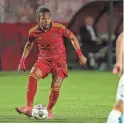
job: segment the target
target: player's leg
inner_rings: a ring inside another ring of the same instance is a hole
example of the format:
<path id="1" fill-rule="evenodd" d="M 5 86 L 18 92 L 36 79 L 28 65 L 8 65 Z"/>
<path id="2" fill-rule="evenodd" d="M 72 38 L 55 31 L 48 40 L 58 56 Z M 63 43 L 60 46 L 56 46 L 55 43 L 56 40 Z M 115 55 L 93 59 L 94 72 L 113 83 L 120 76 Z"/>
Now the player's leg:
<path id="1" fill-rule="evenodd" d="M 58 99 L 61 85 L 63 80 L 63 78 L 59 76 L 55 76 L 53 79 L 51 86 L 51 90 L 49 98 L 48 107 L 48 114 L 49 112 L 48 118 L 53 118 L 52 111 L 53 106 L 55 105 Z"/>
<path id="2" fill-rule="evenodd" d="M 41 77 L 42 79 L 42 74 L 43 76 L 42 72 L 38 67 L 34 66 L 31 70 L 28 81 L 27 90 L 27 106 L 32 107 L 33 105 L 34 98 L 37 91 L 37 82 Z"/>
<path id="3" fill-rule="evenodd" d="M 110 113 L 108 117 L 107 123 L 119 123 L 120 119 L 119 121 L 120 118 L 123 113 L 124 99 L 124 75 L 123 75 L 120 80 L 119 83 L 117 91 L 116 100 L 116 104 L 115 104 L 113 109 Z"/>
<path id="4" fill-rule="evenodd" d="M 33 66 L 35 67 L 31 67 L 33 68 L 31 69 L 28 81 L 27 90 L 27 106 L 25 107 L 20 108 L 16 108 L 16 111 L 19 113 L 26 114 L 27 116 L 31 116 L 31 111 L 33 104 L 34 98 L 37 91 L 37 82 L 43 75 L 41 69 L 40 70 L 37 66 Z"/>
<path id="5" fill-rule="evenodd" d="M 119 112 L 120 113 L 122 114 L 117 118 L 116 116 L 117 120 L 118 120 L 119 117 L 119 122 L 122 123 L 124 123 L 124 114 L 123 116 L 124 112 L 124 107 L 123 109 L 124 105 L 124 101 L 123 101 L 120 99 L 121 100 L 117 101 L 113 109 Z M 124 89 L 123 88 L 123 90 L 124 90 Z"/>
<path id="6" fill-rule="evenodd" d="M 120 118 L 122 114 L 123 110 L 123 105 L 124 105 L 122 101 L 117 101 L 113 109 L 109 114 L 108 118 L 107 123 L 119 123 L 120 122 Z"/>

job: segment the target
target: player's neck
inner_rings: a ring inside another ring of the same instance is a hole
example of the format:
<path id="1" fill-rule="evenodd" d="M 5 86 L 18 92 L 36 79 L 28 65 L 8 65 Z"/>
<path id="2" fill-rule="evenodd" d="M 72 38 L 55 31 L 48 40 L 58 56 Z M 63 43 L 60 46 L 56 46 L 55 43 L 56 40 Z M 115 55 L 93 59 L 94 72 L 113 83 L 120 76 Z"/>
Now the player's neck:
<path id="1" fill-rule="evenodd" d="M 41 29 L 42 30 L 45 32 L 49 31 L 51 27 L 51 25 L 48 25 L 50 26 L 46 29 L 44 29 L 40 24 L 39 26 Z"/>

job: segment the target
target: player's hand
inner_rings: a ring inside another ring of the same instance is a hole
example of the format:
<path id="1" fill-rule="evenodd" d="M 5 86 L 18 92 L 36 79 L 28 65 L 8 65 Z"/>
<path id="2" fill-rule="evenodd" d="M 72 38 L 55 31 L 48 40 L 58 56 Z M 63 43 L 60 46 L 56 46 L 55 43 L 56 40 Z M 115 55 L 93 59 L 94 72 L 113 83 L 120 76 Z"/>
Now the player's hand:
<path id="1" fill-rule="evenodd" d="M 119 75 L 119 77 L 122 73 L 122 63 L 121 62 L 117 62 L 114 67 L 112 73 L 115 74 Z"/>
<path id="2" fill-rule="evenodd" d="M 86 64 L 87 60 L 87 58 L 82 55 L 79 57 L 79 60 L 80 64 L 83 64 L 81 65 Z"/>
<path id="3" fill-rule="evenodd" d="M 18 67 L 18 72 L 22 71 L 23 69 L 24 73 L 26 68 L 25 65 L 25 58 L 23 56 L 20 61 L 20 63 Z"/>

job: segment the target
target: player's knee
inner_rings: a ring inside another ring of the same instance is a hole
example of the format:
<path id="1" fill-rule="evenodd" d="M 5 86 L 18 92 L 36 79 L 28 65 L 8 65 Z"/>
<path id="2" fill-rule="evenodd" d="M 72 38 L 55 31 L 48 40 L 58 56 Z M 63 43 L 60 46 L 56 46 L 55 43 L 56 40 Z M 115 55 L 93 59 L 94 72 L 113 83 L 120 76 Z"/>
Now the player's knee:
<path id="1" fill-rule="evenodd" d="M 60 89 L 62 82 L 62 78 L 56 78 L 53 80 L 52 87 L 51 86 L 52 90 L 60 90 Z"/>
<path id="2" fill-rule="evenodd" d="M 118 101 L 115 106 L 114 108 L 119 111 L 122 112 L 123 112 L 123 108 L 124 102 L 120 101 Z"/>
<path id="3" fill-rule="evenodd" d="M 41 77 L 42 79 L 42 73 L 40 69 L 39 68 L 33 67 L 31 70 L 30 75 L 36 79 L 39 80 Z"/>
<path id="4" fill-rule="evenodd" d="M 60 85 L 59 85 L 55 83 L 52 87 L 51 87 L 53 91 L 57 91 L 60 90 Z"/>

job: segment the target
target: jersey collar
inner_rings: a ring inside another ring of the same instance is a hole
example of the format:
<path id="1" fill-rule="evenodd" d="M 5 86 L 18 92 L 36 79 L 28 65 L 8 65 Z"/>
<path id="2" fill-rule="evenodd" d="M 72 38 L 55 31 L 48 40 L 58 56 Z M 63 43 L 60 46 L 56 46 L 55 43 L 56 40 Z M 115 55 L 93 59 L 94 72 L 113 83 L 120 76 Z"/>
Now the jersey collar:
<path id="1" fill-rule="evenodd" d="M 51 29 L 52 25 L 52 24 L 51 22 L 50 27 L 48 30 L 43 30 L 39 24 L 38 23 L 38 27 L 37 30 L 41 32 L 47 32 Z"/>

